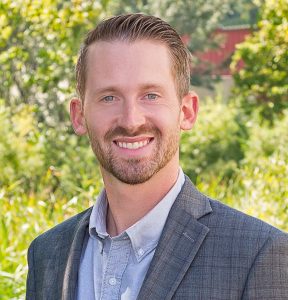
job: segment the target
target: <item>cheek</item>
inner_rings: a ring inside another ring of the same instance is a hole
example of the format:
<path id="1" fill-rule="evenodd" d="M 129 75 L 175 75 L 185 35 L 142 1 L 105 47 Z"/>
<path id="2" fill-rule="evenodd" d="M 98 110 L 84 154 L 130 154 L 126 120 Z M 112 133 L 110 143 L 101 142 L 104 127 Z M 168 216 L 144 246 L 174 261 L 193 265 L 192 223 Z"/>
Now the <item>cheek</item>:
<path id="1" fill-rule="evenodd" d="M 86 121 L 86 127 L 87 127 L 90 138 L 92 138 L 97 140 L 101 139 L 101 138 L 105 133 L 105 129 L 103 125 L 99 125 L 102 124 L 98 122 L 96 118 L 90 119 L 92 118 L 87 118 Z"/>
<path id="2" fill-rule="evenodd" d="M 84 113 L 85 113 L 85 117 L 91 122 L 103 124 L 107 123 L 111 123 L 115 122 L 115 120 L 120 113 L 120 110 L 119 105 L 114 105 L 116 106 L 110 105 L 103 105 L 100 104 L 96 105 L 86 105 Z"/>
<path id="3" fill-rule="evenodd" d="M 167 106 L 160 107 L 159 109 L 155 111 L 155 115 L 157 119 L 159 119 L 160 122 L 165 123 L 169 126 L 175 126 L 176 123 L 179 123 L 180 119 L 180 107 L 172 105 L 170 106 L 167 105 Z"/>
<path id="4" fill-rule="evenodd" d="M 89 128 L 96 130 L 101 130 L 103 127 L 103 129 L 107 126 L 110 121 L 111 124 L 111 114 L 108 113 L 104 110 L 95 109 L 91 107 L 86 107 L 85 114 L 84 113 L 87 125 L 88 123 Z"/>
<path id="5" fill-rule="evenodd" d="M 158 114 L 155 115 L 154 118 L 150 119 L 150 122 L 161 131 L 165 134 L 165 132 L 178 131 L 180 131 L 180 115 L 178 114 L 169 114 L 167 111 L 167 113 L 162 115 Z"/>

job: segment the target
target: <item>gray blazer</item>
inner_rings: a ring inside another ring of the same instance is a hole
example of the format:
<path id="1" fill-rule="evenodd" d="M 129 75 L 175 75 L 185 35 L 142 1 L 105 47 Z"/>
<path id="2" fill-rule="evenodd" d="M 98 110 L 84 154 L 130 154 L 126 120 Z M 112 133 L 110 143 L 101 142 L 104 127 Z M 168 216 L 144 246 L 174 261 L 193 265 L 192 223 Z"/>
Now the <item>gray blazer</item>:
<path id="1" fill-rule="evenodd" d="M 156 250 L 138 297 L 143 300 L 183 299 L 217 299 L 222 300 L 229 299 L 270 299 L 288 299 L 288 235 L 265 223 L 226 206 L 201 194 L 186 177 L 185 184 L 172 207 Z M 38 237 L 31 243 L 28 253 L 29 272 L 27 282 L 27 299 L 46 300 L 75 300 L 78 270 L 83 243 L 87 232 L 91 208 L 66 221 Z"/>

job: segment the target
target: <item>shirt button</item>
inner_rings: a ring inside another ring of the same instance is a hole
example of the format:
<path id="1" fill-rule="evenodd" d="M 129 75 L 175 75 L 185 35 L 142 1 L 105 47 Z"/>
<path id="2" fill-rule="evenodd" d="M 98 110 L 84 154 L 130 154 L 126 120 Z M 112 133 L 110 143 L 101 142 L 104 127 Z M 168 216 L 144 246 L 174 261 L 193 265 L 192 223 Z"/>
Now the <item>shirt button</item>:
<path id="1" fill-rule="evenodd" d="M 144 254 L 144 250 L 141 248 L 139 249 L 138 250 L 138 255 L 141 256 Z"/>
<path id="2" fill-rule="evenodd" d="M 116 285 L 117 281 L 116 278 L 110 278 L 109 280 L 109 284 L 112 285 Z"/>

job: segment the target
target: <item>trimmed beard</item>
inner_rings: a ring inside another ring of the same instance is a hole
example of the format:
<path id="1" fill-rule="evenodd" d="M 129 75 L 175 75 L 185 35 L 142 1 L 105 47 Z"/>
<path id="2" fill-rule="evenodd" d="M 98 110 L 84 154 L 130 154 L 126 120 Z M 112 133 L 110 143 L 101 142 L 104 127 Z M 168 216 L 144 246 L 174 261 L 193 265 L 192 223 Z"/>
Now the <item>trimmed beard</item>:
<path id="1" fill-rule="evenodd" d="M 174 132 L 169 132 L 169 135 L 164 139 L 159 129 L 146 123 L 140 127 L 135 131 L 130 131 L 122 127 L 117 127 L 108 131 L 104 137 L 104 144 L 109 145 L 105 147 L 101 145 L 99 141 L 87 125 L 87 128 L 91 147 L 101 166 L 108 172 L 122 182 L 127 184 L 134 185 L 143 183 L 147 181 L 170 162 L 179 148 L 180 133 L 180 129 Z M 154 138 L 152 142 L 155 143 L 152 154 L 148 157 L 133 158 L 127 159 L 122 159 L 113 154 L 112 144 L 115 137 L 123 136 L 124 137 L 134 137 L 142 134 L 149 135 L 153 135 Z"/>

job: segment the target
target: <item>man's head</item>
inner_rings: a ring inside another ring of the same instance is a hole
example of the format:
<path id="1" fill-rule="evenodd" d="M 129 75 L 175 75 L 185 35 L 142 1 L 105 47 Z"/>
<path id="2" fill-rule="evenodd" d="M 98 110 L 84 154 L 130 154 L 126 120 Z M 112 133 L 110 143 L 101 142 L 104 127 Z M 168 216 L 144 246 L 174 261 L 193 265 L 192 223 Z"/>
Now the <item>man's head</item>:
<path id="1" fill-rule="evenodd" d="M 190 76 L 190 68 L 191 54 L 185 46 L 177 32 L 167 23 L 157 17 L 140 14 L 132 14 L 128 15 L 124 15 L 116 16 L 102 22 L 93 30 L 89 32 L 81 48 L 76 67 L 77 90 L 80 97 L 83 101 L 85 97 L 86 76 L 88 48 L 93 44 L 100 41 L 112 42 L 113 41 L 120 41 L 133 42 L 141 40 L 148 40 L 161 43 L 168 48 L 171 60 L 171 70 L 175 83 L 179 99 L 180 99 L 189 92 Z"/>
<path id="2" fill-rule="evenodd" d="M 170 173 L 177 173 L 179 165 L 179 147 L 180 131 L 192 128 L 196 118 L 198 106 L 198 99 L 196 95 L 189 92 L 189 54 L 178 35 L 169 25 L 157 18 L 137 14 L 133 15 L 115 17 L 102 23 L 93 31 L 89 33 L 83 46 L 77 66 L 78 91 L 82 99 L 73 99 L 70 106 L 72 122 L 76 133 L 80 135 L 88 133 L 92 148 L 101 166 L 102 174 L 128 184 L 138 184 L 146 182 L 161 170 L 165 177 Z"/>

